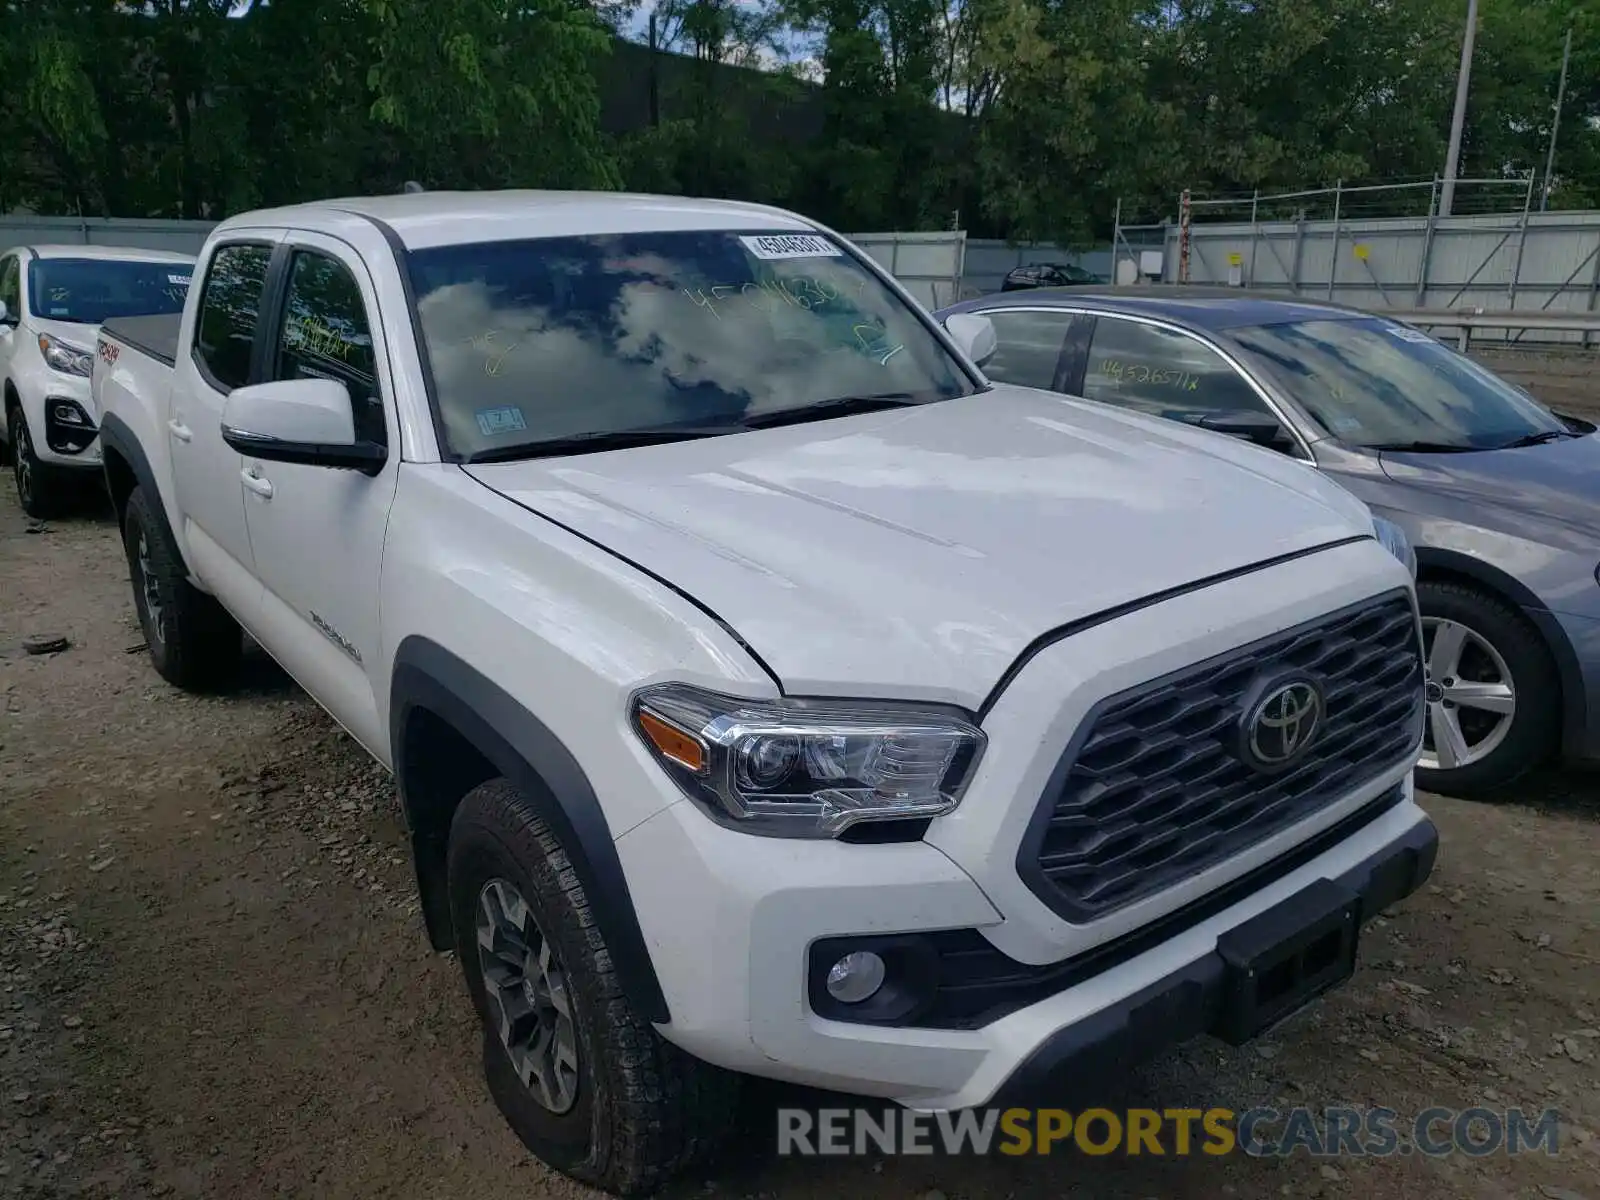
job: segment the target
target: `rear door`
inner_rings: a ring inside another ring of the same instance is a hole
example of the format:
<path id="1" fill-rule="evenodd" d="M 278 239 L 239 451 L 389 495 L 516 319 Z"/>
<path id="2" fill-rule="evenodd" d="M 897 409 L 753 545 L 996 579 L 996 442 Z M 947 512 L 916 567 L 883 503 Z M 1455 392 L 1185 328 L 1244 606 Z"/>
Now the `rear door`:
<path id="1" fill-rule="evenodd" d="M 231 391 L 254 381 L 258 327 L 277 234 L 241 234 L 217 245 L 193 285 L 201 289 L 187 345 L 180 345 L 175 367 L 167 427 L 176 500 L 193 569 L 237 617 L 248 624 L 256 610 L 259 592 L 245 519 L 241 456 L 221 436 L 223 408 Z"/>
<path id="2" fill-rule="evenodd" d="M 361 258 L 346 243 L 328 236 L 290 231 L 283 246 L 282 273 L 272 288 L 271 312 L 265 317 L 261 381 L 328 378 L 344 384 L 351 398 L 356 437 L 389 447 L 389 458 L 377 475 L 322 466 L 243 458 L 244 508 L 257 575 L 262 583 L 262 635 L 284 666 L 359 740 L 376 754 L 388 747 L 370 669 L 382 661 L 379 616 L 379 581 L 387 520 L 398 480 L 400 449 L 393 393 L 375 288 Z"/>

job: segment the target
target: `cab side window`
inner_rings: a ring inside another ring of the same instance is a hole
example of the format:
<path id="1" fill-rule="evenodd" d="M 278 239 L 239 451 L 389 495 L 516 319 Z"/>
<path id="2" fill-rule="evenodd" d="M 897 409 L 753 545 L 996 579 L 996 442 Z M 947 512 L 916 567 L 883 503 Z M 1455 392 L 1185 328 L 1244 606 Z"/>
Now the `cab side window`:
<path id="1" fill-rule="evenodd" d="M 377 377 L 371 330 L 359 285 L 347 267 L 331 256 L 301 249 L 292 257 L 284 312 L 269 376 L 278 380 L 325 378 L 345 384 L 351 399 L 356 438 L 387 446 L 385 419 Z"/>
<path id="2" fill-rule="evenodd" d="M 194 354 L 212 386 L 225 392 L 250 382 L 252 355 L 262 295 L 272 251 L 270 246 L 255 244 L 239 244 L 222 246 L 214 254 L 207 271 L 198 318 Z"/>
<path id="3" fill-rule="evenodd" d="M 20 321 L 21 312 L 20 257 L 14 254 L 0 260 L 0 303 L 4 304 L 7 324 Z"/>
<path id="4" fill-rule="evenodd" d="M 1091 340 L 1083 391 L 1087 398 L 1154 415 L 1192 422 L 1202 416 L 1225 412 L 1271 413 L 1244 377 L 1214 350 L 1187 334 L 1117 318 L 1099 316 Z"/>
<path id="5" fill-rule="evenodd" d="M 1064 342 L 1073 318 L 1072 313 L 997 309 L 985 313 L 994 326 L 997 344 L 995 353 L 982 369 L 990 379 L 1000 382 L 1048 390 L 1053 388 Z"/>

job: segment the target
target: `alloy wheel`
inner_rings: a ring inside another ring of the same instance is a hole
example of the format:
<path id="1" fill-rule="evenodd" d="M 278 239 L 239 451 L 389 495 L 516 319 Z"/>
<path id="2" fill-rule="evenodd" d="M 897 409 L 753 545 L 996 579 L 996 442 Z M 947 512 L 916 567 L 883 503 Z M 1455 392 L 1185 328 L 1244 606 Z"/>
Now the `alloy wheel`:
<path id="1" fill-rule="evenodd" d="M 555 947 L 540 929 L 527 902 L 514 885 L 502 879 L 492 879 L 480 891 L 476 926 L 479 962 L 487 997 L 495 1014 L 498 1037 L 520 1079 L 535 1101 L 556 1115 L 569 1111 L 577 1101 L 579 1079 L 577 1034 L 568 979 Z"/>
<path id="2" fill-rule="evenodd" d="M 1425 769 L 1445 771 L 1471 766 L 1488 757 L 1503 743 L 1513 724 L 1516 710 L 1515 681 L 1505 660 L 1485 636 L 1459 621 L 1424 616 L 1423 623 L 1427 697 L 1427 719 L 1419 765 Z"/>
<path id="3" fill-rule="evenodd" d="M 13 420 L 12 437 L 14 464 L 14 473 L 19 499 L 24 507 L 31 505 L 33 493 L 32 451 L 25 420 L 20 412 L 16 412 Z"/>
<path id="4" fill-rule="evenodd" d="M 164 641 L 163 615 L 164 611 L 159 582 L 151 562 L 147 535 L 142 527 L 136 533 L 135 559 L 140 593 L 148 620 L 147 636 L 158 643 Z"/>

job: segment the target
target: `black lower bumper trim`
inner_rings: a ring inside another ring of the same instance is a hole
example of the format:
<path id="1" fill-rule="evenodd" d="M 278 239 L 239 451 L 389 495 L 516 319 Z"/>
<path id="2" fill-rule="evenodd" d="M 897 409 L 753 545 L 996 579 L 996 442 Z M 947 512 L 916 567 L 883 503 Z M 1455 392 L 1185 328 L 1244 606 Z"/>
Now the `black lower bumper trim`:
<path id="1" fill-rule="evenodd" d="M 1233 987 L 1238 967 L 1216 949 L 1125 1000 L 1061 1030 L 1041 1044 L 1002 1085 L 991 1103 L 997 1105 L 1025 1102 L 1062 1089 L 1071 1081 L 1096 1083 L 1110 1079 L 1164 1050 L 1204 1033 L 1241 1041 L 1240 1002 Z M 1364 924 L 1383 909 L 1417 890 L 1430 875 L 1437 855 L 1438 833 L 1432 822 L 1425 819 L 1379 853 L 1329 884 L 1355 897 L 1358 922 Z M 1280 906 L 1291 911 L 1314 887 L 1261 914 L 1270 924 Z M 1272 1018 L 1280 1021 L 1288 1012 L 1278 1012 Z"/>

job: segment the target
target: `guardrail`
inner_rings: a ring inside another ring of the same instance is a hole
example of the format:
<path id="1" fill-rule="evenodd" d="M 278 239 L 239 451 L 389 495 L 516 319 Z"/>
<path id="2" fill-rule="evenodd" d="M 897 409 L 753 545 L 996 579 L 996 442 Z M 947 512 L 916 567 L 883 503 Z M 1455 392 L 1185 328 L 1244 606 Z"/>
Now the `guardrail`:
<path id="1" fill-rule="evenodd" d="M 1432 309 L 1373 309 L 1377 313 L 1427 330 L 1448 329 L 1456 331 L 1457 348 L 1464 353 L 1469 347 L 1473 334 L 1487 330 L 1502 331 L 1509 336 L 1498 340 L 1512 345 L 1521 342 L 1522 334 L 1532 332 L 1578 334 L 1579 338 L 1572 341 L 1542 342 L 1540 346 L 1563 345 L 1592 349 L 1591 335 L 1600 335 L 1600 313 L 1553 313 L 1530 311 L 1487 311 L 1480 309 L 1444 310 Z"/>

